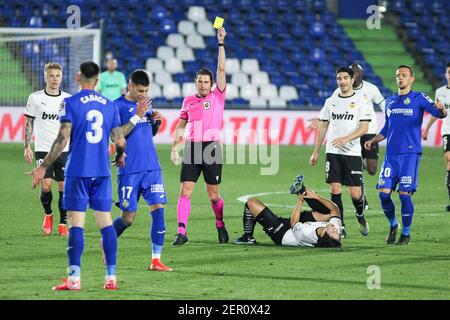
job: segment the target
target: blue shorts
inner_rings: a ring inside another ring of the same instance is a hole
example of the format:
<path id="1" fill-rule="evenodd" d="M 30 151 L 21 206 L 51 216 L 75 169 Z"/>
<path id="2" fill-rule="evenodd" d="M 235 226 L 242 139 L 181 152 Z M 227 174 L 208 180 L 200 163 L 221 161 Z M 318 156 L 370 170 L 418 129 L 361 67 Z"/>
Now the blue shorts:
<path id="1" fill-rule="evenodd" d="M 386 155 L 383 165 L 381 169 L 379 179 L 376 188 L 379 189 L 388 189 L 395 190 L 398 183 L 399 185 L 397 191 L 408 192 L 412 193 L 416 191 L 418 184 L 418 174 L 421 154 L 400 154 L 398 155 Z"/>
<path id="2" fill-rule="evenodd" d="M 162 174 L 162 170 L 153 170 L 139 173 L 119 175 L 118 178 L 118 191 L 119 199 L 118 206 L 122 211 L 133 212 L 137 211 L 140 196 L 142 195 L 148 205 L 163 204 L 167 203 L 166 193 L 165 193 Z"/>
<path id="3" fill-rule="evenodd" d="M 78 177 L 70 177 L 66 176 L 65 179 L 63 201 L 64 208 L 69 211 L 75 211 L 86 212 L 88 206 L 95 211 L 110 212 L 112 205 L 112 193 L 111 178 L 109 177 L 86 178 Z"/>

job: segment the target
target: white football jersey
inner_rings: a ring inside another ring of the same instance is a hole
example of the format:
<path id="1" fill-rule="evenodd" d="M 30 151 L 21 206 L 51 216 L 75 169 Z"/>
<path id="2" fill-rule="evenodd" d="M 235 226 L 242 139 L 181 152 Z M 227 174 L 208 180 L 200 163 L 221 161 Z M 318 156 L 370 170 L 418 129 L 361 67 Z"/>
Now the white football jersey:
<path id="1" fill-rule="evenodd" d="M 282 240 L 282 245 L 291 246 L 296 246 L 315 247 L 317 243 L 318 239 L 316 231 L 319 227 L 325 227 L 330 223 L 326 222 L 308 222 L 304 223 L 298 222 L 285 233 Z"/>
<path id="2" fill-rule="evenodd" d="M 439 88 L 438 88 L 435 93 L 435 100 L 439 100 L 443 103 L 445 104 L 445 109 L 446 107 L 447 112 L 450 112 L 450 90 L 447 86 L 443 86 Z M 443 119 L 443 121 L 441 129 L 441 135 L 449 135 L 450 133 L 450 116 L 448 116 Z"/>
<path id="3" fill-rule="evenodd" d="M 367 134 L 376 134 L 378 131 L 378 126 L 377 119 L 374 107 L 377 103 L 384 113 L 385 109 L 384 97 L 376 86 L 369 82 L 362 80 L 361 85 L 357 88 L 352 89 L 359 94 L 363 95 L 370 107 L 371 115 L 371 123 L 370 121 Z M 339 87 L 334 91 L 333 96 L 337 96 L 340 92 Z"/>
<path id="4" fill-rule="evenodd" d="M 60 128 L 59 115 L 59 108 L 64 98 L 70 97 L 70 94 L 62 91 L 56 96 L 47 94 L 45 90 L 41 90 L 31 94 L 28 98 L 25 113 L 25 115 L 34 118 L 35 152 L 49 152 L 53 143 L 57 136 Z M 69 142 L 63 151 L 63 152 L 67 152 L 69 147 Z"/>
<path id="5" fill-rule="evenodd" d="M 360 125 L 361 121 L 371 121 L 371 115 L 370 106 L 362 95 L 355 92 L 353 95 L 348 97 L 332 96 L 325 101 L 325 105 L 320 112 L 320 121 L 329 121 L 327 136 L 326 153 L 338 154 L 352 156 L 361 156 L 360 137 L 349 142 L 341 148 L 336 148 L 332 146 L 332 141 L 337 138 L 345 136 L 356 131 Z"/>

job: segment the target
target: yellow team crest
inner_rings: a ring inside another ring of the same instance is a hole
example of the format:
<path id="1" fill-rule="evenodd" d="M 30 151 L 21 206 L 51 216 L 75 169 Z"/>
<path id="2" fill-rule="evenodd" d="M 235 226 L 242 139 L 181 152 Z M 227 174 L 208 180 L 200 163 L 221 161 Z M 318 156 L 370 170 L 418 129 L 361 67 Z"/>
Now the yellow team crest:
<path id="1" fill-rule="evenodd" d="M 409 105 L 411 102 L 410 98 L 409 97 L 405 99 L 404 102 L 405 105 Z"/>
<path id="2" fill-rule="evenodd" d="M 210 109 L 211 106 L 209 101 L 204 101 L 203 103 L 203 107 L 205 110 Z"/>
<path id="3" fill-rule="evenodd" d="M 356 103 L 355 102 L 351 102 L 349 105 L 349 107 L 353 109 L 354 108 L 356 107 Z"/>

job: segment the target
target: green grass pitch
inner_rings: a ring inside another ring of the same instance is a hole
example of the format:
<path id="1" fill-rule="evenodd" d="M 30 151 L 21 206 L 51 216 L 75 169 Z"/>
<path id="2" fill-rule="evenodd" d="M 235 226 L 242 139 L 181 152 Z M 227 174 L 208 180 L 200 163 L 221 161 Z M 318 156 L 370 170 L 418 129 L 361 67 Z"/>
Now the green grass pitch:
<path id="1" fill-rule="evenodd" d="M 22 173 L 32 168 L 23 159 L 23 147 L 16 144 L 0 144 L 1 194 L 0 255 L 0 299 L 178 299 L 183 300 L 250 299 L 286 300 L 297 299 L 450 299 L 450 214 L 444 210 L 448 202 L 444 180 L 445 168 L 441 149 L 424 149 L 419 180 L 419 191 L 414 195 L 415 213 L 412 229 L 412 243 L 408 246 L 384 246 L 384 238 L 388 230 L 388 224 L 381 210 L 375 186 L 377 177 L 366 176 L 370 208 L 366 214 L 371 227 L 369 237 L 360 236 L 349 196 L 344 192 L 343 197 L 348 236 L 341 250 L 278 247 L 274 246 L 258 224 L 255 235 L 260 244 L 256 246 L 241 246 L 218 243 L 213 214 L 202 178 L 196 187 L 192 201 L 192 209 L 188 227 L 189 244 L 176 248 L 171 245 L 177 230 L 176 209 L 179 186 L 179 167 L 173 167 L 169 161 L 170 147 L 166 145 L 157 146 L 164 173 L 165 185 L 169 200 L 165 212 L 167 231 L 163 259 L 175 271 L 164 273 L 147 271 L 151 255 L 149 236 L 150 217 L 146 204 L 141 200 L 136 223 L 119 238 L 118 267 L 118 292 L 106 292 L 102 289 L 104 273 L 99 242 L 100 237 L 91 210 L 87 216 L 84 253 L 82 260 L 82 290 L 78 292 L 53 292 L 50 288 L 65 276 L 67 259 L 66 254 L 66 240 L 54 234 L 48 238 L 41 233 L 42 211 L 37 190 L 30 190 L 31 179 Z M 258 197 L 263 201 L 272 204 L 272 210 L 282 216 L 288 217 L 296 198 L 286 192 L 296 174 L 305 173 L 305 184 L 328 196 L 328 187 L 324 181 L 324 148 L 317 167 L 310 167 L 308 163 L 312 147 L 280 147 L 280 167 L 277 175 L 261 176 L 259 165 L 225 165 L 221 193 L 225 200 L 225 220 L 231 241 L 240 236 L 242 229 L 242 203 L 237 200 L 240 196 L 265 192 L 269 194 Z M 369 266 L 378 266 L 380 273 L 380 289 L 368 289 L 373 274 L 368 271 Z M 53 207 L 55 214 L 54 229 L 57 228 L 57 193 L 55 188 Z M 398 219 L 400 215 L 398 196 L 394 194 Z M 119 209 L 113 208 L 113 217 L 119 216 Z M 113 177 L 114 194 L 116 183 Z"/>

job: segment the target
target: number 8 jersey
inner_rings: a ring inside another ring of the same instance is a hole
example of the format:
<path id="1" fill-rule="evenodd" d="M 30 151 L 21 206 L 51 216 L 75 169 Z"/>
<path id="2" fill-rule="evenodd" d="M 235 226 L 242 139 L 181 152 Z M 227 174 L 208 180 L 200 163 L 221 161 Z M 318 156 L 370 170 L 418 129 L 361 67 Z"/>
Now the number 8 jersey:
<path id="1" fill-rule="evenodd" d="M 76 177 L 106 177 L 110 175 L 109 140 L 110 133 L 113 128 L 119 127 L 120 124 L 118 111 L 115 105 L 109 100 L 96 92 L 92 90 L 81 90 L 80 92 L 68 98 L 64 99 L 60 106 L 59 115 L 60 122 L 70 122 L 72 126 L 68 156 L 65 168 L 65 176 Z"/>

